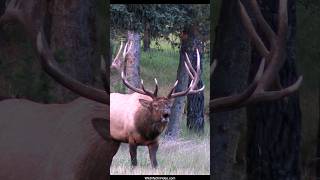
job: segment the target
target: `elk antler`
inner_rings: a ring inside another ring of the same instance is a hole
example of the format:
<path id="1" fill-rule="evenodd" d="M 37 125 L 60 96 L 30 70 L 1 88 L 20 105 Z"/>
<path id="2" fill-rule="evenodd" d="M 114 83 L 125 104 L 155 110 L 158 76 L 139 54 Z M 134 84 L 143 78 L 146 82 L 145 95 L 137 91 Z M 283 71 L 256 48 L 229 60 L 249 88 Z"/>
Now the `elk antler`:
<path id="1" fill-rule="evenodd" d="M 42 29 L 40 32 L 36 33 L 39 30 L 35 30 L 34 22 L 31 19 L 29 14 L 25 13 L 26 12 L 22 3 L 27 2 L 25 1 L 20 2 L 16 0 L 11 0 L 8 5 L 4 15 L 0 19 L 0 26 L 4 23 L 12 20 L 16 20 L 22 24 L 23 24 L 29 36 L 31 37 L 32 43 L 37 48 L 37 52 L 40 57 L 40 63 L 43 69 L 55 80 L 62 85 L 75 93 L 92 100 L 105 104 L 109 105 L 109 94 L 105 91 L 88 86 L 78 81 L 67 75 L 61 71 L 56 66 L 56 61 L 53 55 L 43 34 Z"/>
<path id="2" fill-rule="evenodd" d="M 145 88 L 143 84 L 143 80 L 141 78 L 141 88 L 143 89 L 137 88 L 135 87 L 128 82 L 126 76 L 123 74 L 125 74 L 123 70 L 121 73 L 121 77 L 123 81 L 124 84 L 130 89 L 135 92 L 145 95 L 152 97 L 150 98 L 155 98 L 157 97 L 158 87 L 158 83 L 156 78 L 154 79 L 155 83 L 156 84 L 155 89 L 153 93 L 150 91 L 146 89 Z"/>
<path id="3" fill-rule="evenodd" d="M 194 94 L 204 90 L 205 86 L 204 86 L 199 89 L 195 89 L 199 81 L 201 72 L 200 67 L 200 57 L 198 49 L 197 50 L 197 71 L 193 68 L 187 53 L 185 53 L 186 57 L 185 66 L 189 75 L 190 79 L 191 77 L 191 82 L 189 86 L 186 90 L 180 92 L 174 93 L 176 87 L 178 83 L 178 79 L 175 83 L 173 87 L 170 91 L 167 97 L 168 98 L 175 98 L 180 96 L 184 96 L 190 94 Z M 152 92 L 146 89 L 145 88 L 143 84 L 143 80 L 141 80 L 141 89 L 135 87 L 128 82 L 124 71 L 122 71 L 121 76 L 122 79 L 124 84 L 130 89 L 135 92 L 145 95 L 152 97 L 150 98 L 155 98 L 157 97 L 158 89 L 158 83 L 155 77 L 155 84 L 156 84 L 154 92 Z"/>
<path id="4" fill-rule="evenodd" d="M 205 86 L 204 85 L 200 88 L 199 89 L 195 89 L 197 86 L 200 79 L 201 72 L 200 63 L 200 55 L 198 49 L 196 49 L 197 57 L 197 70 L 196 70 L 193 68 L 187 53 L 185 53 L 186 57 L 186 61 L 184 63 L 185 66 L 189 76 L 191 79 L 190 85 L 189 86 L 186 90 L 179 92 L 174 93 L 175 90 L 178 83 L 178 79 L 175 83 L 173 87 L 170 91 L 167 97 L 170 98 L 175 98 L 181 96 L 185 96 L 190 94 L 194 94 L 204 90 Z"/>
<path id="5" fill-rule="evenodd" d="M 269 101 L 276 100 L 289 95 L 298 90 L 302 82 L 302 76 L 300 76 L 296 82 L 286 88 L 275 91 L 269 91 L 269 90 L 274 82 L 279 81 L 279 76 L 278 74 L 280 69 L 283 65 L 285 60 L 286 42 L 286 37 L 288 24 L 287 7 L 287 0 L 279 0 L 278 27 L 277 32 L 274 32 L 262 16 L 261 11 L 256 0 L 251 0 L 251 5 L 253 8 L 254 15 L 256 16 L 258 23 L 261 27 L 271 46 L 270 49 L 267 48 L 256 31 L 241 1 L 239 0 L 240 14 L 245 28 L 255 47 L 263 58 L 261 64 L 267 63 L 266 68 L 260 67 L 253 83 L 240 95 L 231 96 L 219 98 L 210 101 L 210 108 L 213 108 L 213 111 L 221 111 L 233 109 L 245 106 L 251 104 L 263 101 Z M 261 78 L 258 74 L 262 72 Z"/>
<path id="6" fill-rule="evenodd" d="M 127 55 L 131 49 L 132 47 L 133 42 L 131 41 L 126 43 L 122 54 L 122 58 L 123 60 L 120 59 L 120 54 L 123 47 L 123 43 L 122 40 L 117 54 L 112 63 L 111 68 L 114 68 L 118 70 L 119 71 L 120 71 L 122 62 L 124 62 L 124 60 Z"/>

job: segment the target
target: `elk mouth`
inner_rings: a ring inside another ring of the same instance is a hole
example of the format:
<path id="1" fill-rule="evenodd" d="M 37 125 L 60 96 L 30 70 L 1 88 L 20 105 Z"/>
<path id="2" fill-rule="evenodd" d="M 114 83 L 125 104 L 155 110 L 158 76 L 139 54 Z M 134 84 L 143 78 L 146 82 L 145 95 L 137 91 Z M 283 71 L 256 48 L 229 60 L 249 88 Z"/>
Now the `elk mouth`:
<path id="1" fill-rule="evenodd" d="M 165 123 L 169 122 L 169 116 L 171 115 L 167 114 L 163 114 L 162 117 L 161 122 Z"/>

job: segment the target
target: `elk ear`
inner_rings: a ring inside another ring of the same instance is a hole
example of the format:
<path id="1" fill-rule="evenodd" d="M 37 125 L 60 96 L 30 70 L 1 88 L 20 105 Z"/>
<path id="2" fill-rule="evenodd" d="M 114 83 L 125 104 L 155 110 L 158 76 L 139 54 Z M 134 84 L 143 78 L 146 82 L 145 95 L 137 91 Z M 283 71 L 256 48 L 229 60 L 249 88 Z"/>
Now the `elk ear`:
<path id="1" fill-rule="evenodd" d="M 143 99 L 139 99 L 140 104 L 144 107 L 150 109 L 151 107 L 151 102 L 147 100 Z"/>
<path id="2" fill-rule="evenodd" d="M 103 139 L 106 140 L 107 140 L 109 136 L 110 138 L 110 127 L 109 125 L 110 123 L 108 119 L 100 118 L 96 118 L 92 119 L 92 124 L 94 128 Z"/>

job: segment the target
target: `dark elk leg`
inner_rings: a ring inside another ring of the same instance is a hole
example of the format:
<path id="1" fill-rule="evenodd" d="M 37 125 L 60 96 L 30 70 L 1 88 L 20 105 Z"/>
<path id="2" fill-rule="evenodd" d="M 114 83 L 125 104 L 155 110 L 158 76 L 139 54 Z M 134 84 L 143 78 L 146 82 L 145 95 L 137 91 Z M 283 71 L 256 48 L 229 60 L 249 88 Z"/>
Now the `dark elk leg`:
<path id="1" fill-rule="evenodd" d="M 155 168 L 159 165 L 158 164 L 156 159 L 156 155 L 159 145 L 157 141 L 156 143 L 155 143 L 148 145 L 149 153 L 150 158 L 152 167 Z"/>
<path id="2" fill-rule="evenodd" d="M 137 145 L 131 144 L 129 144 L 129 150 L 131 158 L 131 162 L 132 166 L 137 166 Z"/>

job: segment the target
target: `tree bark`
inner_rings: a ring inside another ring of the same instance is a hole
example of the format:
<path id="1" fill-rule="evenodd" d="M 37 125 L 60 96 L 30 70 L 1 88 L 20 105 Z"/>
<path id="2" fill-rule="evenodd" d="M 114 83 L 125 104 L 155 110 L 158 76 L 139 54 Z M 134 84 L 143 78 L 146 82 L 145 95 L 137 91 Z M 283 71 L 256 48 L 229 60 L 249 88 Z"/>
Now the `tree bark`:
<path id="1" fill-rule="evenodd" d="M 320 78 L 318 81 L 318 110 L 319 116 L 318 135 L 318 140 L 316 156 L 316 179 L 320 179 Z M 319 76 L 317 77 L 320 77 L 320 73 Z"/>
<path id="2" fill-rule="evenodd" d="M 296 93 L 286 98 L 272 102 L 260 103 L 259 104 L 250 106 L 247 111 L 248 119 L 248 130 L 247 163 L 248 163 L 247 170 L 248 179 L 257 180 L 300 180 L 300 166 L 299 162 L 300 154 L 301 130 L 301 113 L 298 94 Z M 297 75 L 295 65 L 296 54 L 295 45 L 296 28 L 295 1 L 293 0 L 288 0 L 288 8 L 289 26 L 287 39 L 288 39 L 286 52 L 287 54 L 286 60 L 280 72 L 281 85 L 284 87 L 290 85 L 297 80 Z M 278 1 L 274 0 L 262 0 L 261 3 L 262 11 L 267 20 L 272 26 L 274 28 L 277 23 L 276 21 L 277 17 Z M 256 67 L 261 58 L 257 56 L 257 54 L 254 50 L 253 59 L 253 69 L 256 69 Z M 253 79 L 254 73 L 250 72 L 250 78 Z"/>
<path id="3" fill-rule="evenodd" d="M 4 12 L 6 7 L 5 6 L 6 0 L 0 0 L 0 16 L 2 16 Z"/>
<path id="4" fill-rule="evenodd" d="M 126 76 L 129 83 L 136 87 L 140 88 L 140 81 L 141 83 L 140 76 L 140 66 L 141 52 L 140 47 L 141 38 L 140 34 L 132 31 L 128 31 L 128 41 L 134 42 L 131 49 L 127 55 L 125 61 L 125 66 Z M 129 89 L 126 91 L 129 93 L 133 93 L 133 91 Z"/>
<path id="5" fill-rule="evenodd" d="M 204 132 L 204 122 L 205 124 L 204 117 L 204 93 L 203 91 L 196 94 L 190 95 L 187 96 L 187 125 L 188 129 L 192 131 L 200 134 Z M 195 50 L 198 49 L 200 54 L 200 63 L 201 73 L 202 71 L 203 53 L 204 47 L 203 47 L 197 32 L 197 26 L 194 26 L 190 28 L 190 33 L 189 39 L 190 37 L 193 43 L 192 51 L 188 54 L 193 67 L 196 69 L 197 59 L 197 54 Z M 200 74 L 200 79 L 197 85 L 198 88 L 201 88 L 203 86 L 203 82 Z M 189 84 L 190 82 L 190 77 L 189 79 Z"/>
<path id="6" fill-rule="evenodd" d="M 186 56 L 185 57 L 185 52 L 189 54 L 193 53 L 193 40 L 192 38 L 187 31 L 184 31 L 183 35 L 181 37 L 181 44 L 180 53 L 179 64 L 177 72 L 177 77 L 178 83 L 175 92 L 179 92 L 184 90 L 187 88 L 189 79 L 185 67 L 184 63 Z M 167 139 L 171 139 L 173 140 L 177 138 L 179 134 L 180 128 L 180 121 L 182 117 L 183 112 L 185 103 L 185 96 L 181 96 L 183 97 L 179 97 L 175 98 L 173 105 L 171 109 L 170 122 L 169 120 L 168 126 L 165 133 Z"/>
<path id="7" fill-rule="evenodd" d="M 150 24 L 147 22 L 146 21 L 144 30 L 143 43 L 144 50 L 145 52 L 148 51 L 150 49 L 151 39 L 150 28 Z"/>
<path id="8" fill-rule="evenodd" d="M 70 76 L 86 84 L 92 85 L 94 80 L 94 73 L 92 69 L 92 64 L 96 63 L 100 64 L 100 57 L 98 53 L 97 42 L 95 11 L 96 10 L 95 1 L 91 0 L 88 1 L 84 0 L 62 0 L 64 1 L 52 0 L 49 5 L 49 11 L 50 17 L 46 20 L 50 23 L 49 36 L 50 45 L 53 50 L 63 72 L 65 72 Z M 51 91 L 51 93 L 58 102 L 64 102 L 75 98 L 76 95 L 62 86 L 54 83 L 54 87 Z"/>
<path id="9" fill-rule="evenodd" d="M 239 8 L 237 0 L 223 0 L 220 10 L 220 15 L 216 31 L 213 54 L 213 58 L 218 60 L 218 65 L 213 76 L 211 76 L 211 86 L 210 90 L 211 98 L 226 96 L 242 92 L 247 86 L 248 72 L 250 61 L 250 46 L 239 16 Z M 210 109 L 210 117 L 211 121 L 210 126 L 211 137 L 210 141 L 211 151 L 210 155 L 211 163 L 211 172 L 213 180 L 224 180 L 241 179 L 238 174 L 234 171 L 236 163 L 237 146 L 240 138 L 240 134 L 245 122 L 245 115 L 244 111 L 240 109 L 226 112 L 215 113 L 214 109 Z"/>
<path id="10" fill-rule="evenodd" d="M 42 77 L 44 73 L 41 71 L 39 63 L 33 63 L 38 61 L 34 54 L 36 54 L 30 49 L 32 46 L 30 42 L 35 42 L 35 38 L 29 36 L 22 24 L 15 21 L 4 27 L 5 26 L 0 27 L 0 94 L 4 96 L 25 98 L 40 102 L 46 102 L 46 97 L 48 96 L 47 85 L 47 81 L 42 81 L 43 79 L 48 80 Z M 40 26 L 43 21 L 46 10 L 46 1 L 36 0 L 24 1 L 10 1 L 10 3 L 19 3 L 26 15 L 31 17 L 33 23 L 31 29 L 38 32 Z M 1 1 L 0 14 L 2 16 L 6 8 L 6 1 Z"/>

